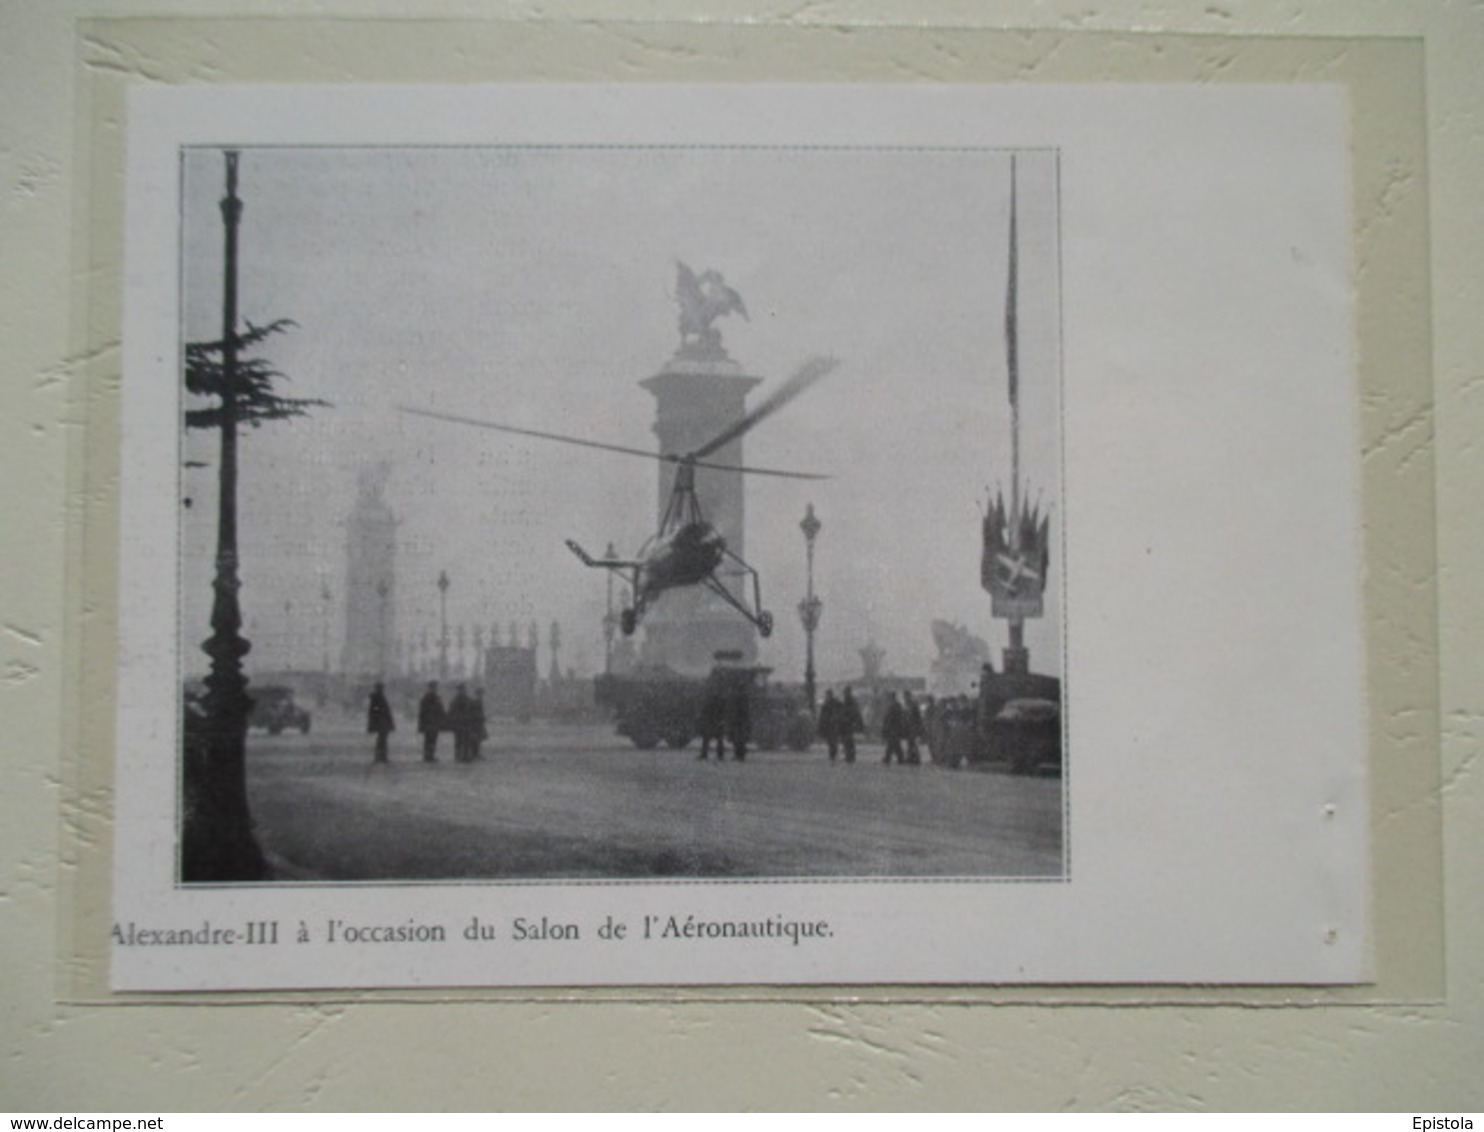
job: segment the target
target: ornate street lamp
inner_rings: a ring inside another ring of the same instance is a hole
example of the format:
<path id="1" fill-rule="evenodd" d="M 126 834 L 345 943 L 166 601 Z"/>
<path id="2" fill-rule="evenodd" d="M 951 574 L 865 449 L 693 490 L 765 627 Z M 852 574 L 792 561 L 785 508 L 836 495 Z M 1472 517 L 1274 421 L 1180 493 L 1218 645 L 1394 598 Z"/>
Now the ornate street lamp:
<path id="1" fill-rule="evenodd" d="M 286 671 L 294 671 L 294 639 L 292 609 L 292 601 L 286 598 L 283 603 L 284 625 L 284 667 Z"/>
<path id="2" fill-rule="evenodd" d="M 220 406 L 219 507 L 210 638 L 201 646 L 211 659 L 207 686 L 205 738 L 201 753 L 186 753 L 204 764 L 193 773 L 198 788 L 181 856 L 184 881 L 258 880 L 268 871 L 252 830 L 245 780 L 245 748 L 248 716 L 252 704 L 241 662 L 252 646 L 242 637 L 237 520 L 238 333 L 237 318 L 238 234 L 243 205 L 237 194 L 238 152 L 225 151 L 226 191 L 220 205 L 224 228 L 224 269 Z"/>
<path id="3" fill-rule="evenodd" d="M 814 654 L 814 635 L 818 627 L 822 613 L 823 603 L 815 594 L 813 574 L 815 541 L 822 527 L 811 502 L 800 525 L 806 541 L 807 567 L 807 591 L 805 599 L 798 606 L 801 622 L 806 633 L 806 656 L 805 679 L 806 696 L 811 715 L 816 714 L 816 676 Z"/>
<path id="4" fill-rule="evenodd" d="M 614 579 L 613 571 L 605 571 L 607 575 L 607 592 L 606 611 L 603 621 L 603 634 L 605 642 L 605 655 L 604 670 L 605 674 L 611 674 L 613 646 L 618 620 L 613 607 Z M 614 544 L 610 542 L 605 552 L 605 557 L 610 561 L 616 559 L 617 553 Z"/>
<path id="5" fill-rule="evenodd" d="M 445 570 L 440 572 L 437 582 L 437 586 L 440 592 L 440 622 L 439 663 L 438 671 L 440 680 L 446 680 L 448 675 L 449 632 L 448 628 L 446 602 L 447 592 L 451 583 Z"/>

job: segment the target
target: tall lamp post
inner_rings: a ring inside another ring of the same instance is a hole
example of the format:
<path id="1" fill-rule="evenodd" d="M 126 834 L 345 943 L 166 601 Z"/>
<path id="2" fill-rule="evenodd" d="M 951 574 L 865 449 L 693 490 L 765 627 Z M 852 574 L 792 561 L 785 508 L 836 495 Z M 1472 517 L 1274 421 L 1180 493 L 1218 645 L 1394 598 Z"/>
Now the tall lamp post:
<path id="1" fill-rule="evenodd" d="M 292 600 L 286 599 L 283 603 L 284 623 L 284 668 L 288 671 L 294 671 L 294 653 L 295 637 L 293 629 Z"/>
<path id="2" fill-rule="evenodd" d="M 212 661 L 206 685 L 204 740 L 193 752 L 190 733 L 186 734 L 187 770 L 195 760 L 196 797 L 192 799 L 194 814 L 183 837 L 182 878 L 187 881 L 256 880 L 266 875 L 266 864 L 252 832 L 245 780 L 245 747 L 248 715 L 252 704 L 241 662 L 252 646 L 243 636 L 239 591 L 237 528 L 237 427 L 238 419 L 237 252 L 242 203 L 237 194 L 238 151 L 225 151 L 226 192 L 220 204 L 224 227 L 224 271 L 220 407 L 219 511 L 211 619 L 212 634 L 201 646 Z"/>
<path id="3" fill-rule="evenodd" d="M 449 639 L 446 602 L 447 592 L 451 583 L 445 570 L 440 572 L 437 582 L 437 586 L 440 592 L 440 630 L 439 653 L 439 680 L 446 680 L 448 675 L 448 661 Z"/>
<path id="4" fill-rule="evenodd" d="M 603 621 L 603 634 L 605 642 L 605 655 L 604 670 L 605 674 L 611 674 L 612 666 L 613 642 L 617 625 L 617 619 L 613 605 L 613 572 L 609 569 L 607 576 L 606 612 Z M 605 552 L 606 559 L 613 561 L 616 557 L 616 549 L 611 541 Z"/>
<path id="5" fill-rule="evenodd" d="M 806 696 L 811 715 L 816 714 L 816 676 L 814 654 L 814 635 L 821 619 L 823 603 L 815 594 L 813 574 L 815 541 L 822 527 L 811 502 L 800 525 L 806 541 L 807 569 L 807 590 L 805 599 L 798 606 L 801 622 L 806 634 L 806 655 L 805 682 Z"/>

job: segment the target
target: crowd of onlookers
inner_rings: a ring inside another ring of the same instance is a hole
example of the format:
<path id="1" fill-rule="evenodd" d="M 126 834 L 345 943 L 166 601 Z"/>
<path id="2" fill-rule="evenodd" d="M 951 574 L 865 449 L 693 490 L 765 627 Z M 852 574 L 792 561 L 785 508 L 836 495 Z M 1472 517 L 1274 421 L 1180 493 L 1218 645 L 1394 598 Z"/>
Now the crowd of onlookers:
<path id="1" fill-rule="evenodd" d="M 842 750 L 847 763 L 855 761 L 857 736 L 868 734 L 880 739 L 884 746 L 883 764 L 921 765 L 924 754 L 934 763 L 958 766 L 972 755 L 977 731 L 978 701 L 968 695 L 939 698 L 927 694 L 916 698 L 910 690 L 881 692 L 863 711 L 848 686 L 838 698 L 833 689 L 827 690 L 818 712 L 817 731 L 833 761 Z"/>
<path id="2" fill-rule="evenodd" d="M 937 698 L 926 694 L 917 697 L 910 691 L 883 691 L 863 708 L 849 686 L 839 694 L 829 688 L 818 708 L 815 731 L 832 761 L 856 762 L 859 738 L 869 735 L 882 741 L 884 764 L 921 765 L 925 756 L 931 763 L 957 767 L 975 757 L 981 734 L 978 698 L 962 695 Z M 459 684 L 451 701 L 445 707 L 436 682 L 430 682 L 417 707 L 417 730 L 421 737 L 423 762 L 435 762 L 441 735 L 453 735 L 453 761 L 464 763 L 481 760 L 481 744 L 489 737 L 482 692 Z M 713 752 L 719 762 L 730 745 L 735 762 L 744 760 L 751 737 L 750 698 L 745 686 L 729 687 L 712 680 L 700 706 L 697 730 L 701 741 L 700 760 L 706 760 Z M 389 736 L 396 729 L 395 717 L 382 684 L 377 683 L 370 694 L 366 731 L 375 736 L 374 762 L 389 762 Z"/>
<path id="3" fill-rule="evenodd" d="M 445 706 L 435 681 L 429 683 L 418 705 L 417 729 L 422 739 L 422 757 L 424 762 L 436 762 L 440 736 L 445 733 L 453 735 L 454 761 L 462 763 L 478 761 L 483 757 L 479 749 L 488 734 L 482 691 L 476 688 L 471 695 L 464 684 L 459 684 L 452 700 Z M 375 736 L 374 762 L 389 762 L 389 734 L 395 730 L 395 718 L 383 684 L 378 682 L 371 691 L 368 707 L 367 732 Z"/>

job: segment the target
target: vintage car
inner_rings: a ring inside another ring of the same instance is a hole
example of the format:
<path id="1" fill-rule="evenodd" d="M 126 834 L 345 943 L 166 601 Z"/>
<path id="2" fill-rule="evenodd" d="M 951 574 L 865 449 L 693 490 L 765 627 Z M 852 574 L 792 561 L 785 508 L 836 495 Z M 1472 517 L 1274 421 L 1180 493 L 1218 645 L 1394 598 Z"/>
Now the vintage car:
<path id="1" fill-rule="evenodd" d="M 311 726 L 310 712 L 296 703 L 294 689 L 284 686 L 266 686 L 261 688 L 250 688 L 249 693 L 254 701 L 248 727 L 267 730 L 271 735 L 277 735 L 288 729 L 296 729 L 302 734 L 308 734 Z"/>
<path id="2" fill-rule="evenodd" d="M 987 725 L 986 744 L 994 755 L 1009 762 L 1012 772 L 1019 774 L 1028 774 L 1059 771 L 1061 767 L 1061 707 L 1055 700 L 1036 698 L 1016 698 L 1005 702 Z"/>

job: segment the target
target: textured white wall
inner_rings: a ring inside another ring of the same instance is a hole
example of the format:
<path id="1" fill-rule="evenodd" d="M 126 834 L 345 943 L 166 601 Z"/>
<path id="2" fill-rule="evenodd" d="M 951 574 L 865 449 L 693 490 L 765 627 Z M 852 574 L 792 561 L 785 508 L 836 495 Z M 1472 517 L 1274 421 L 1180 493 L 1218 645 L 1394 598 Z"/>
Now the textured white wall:
<path id="1" fill-rule="evenodd" d="M 52 1111 L 330 1108 L 1361 1108 L 1441 1112 L 1484 1107 L 1484 883 L 1484 779 L 1477 756 L 1483 724 L 1484 530 L 1476 510 L 1484 476 L 1484 447 L 1472 441 L 1484 425 L 1484 217 L 1477 188 L 1484 183 L 1484 9 L 1440 0 L 1256 0 L 1229 8 L 1205 1 L 928 3 L 901 0 L 811 5 L 570 0 L 509 6 L 523 17 L 760 18 L 781 23 L 982 25 L 1269 35 L 1421 37 L 1426 50 L 1438 475 L 1447 980 L 1437 1003 L 1316 1007 L 841 1005 L 610 1002 L 209 1006 L 58 1005 L 80 985 L 67 964 L 77 909 L 59 853 L 75 828 L 93 836 L 104 793 L 86 792 L 62 829 L 57 815 L 80 717 L 95 706 L 67 699 L 75 684 L 62 638 L 64 591 L 80 583 L 63 572 L 66 527 L 84 483 L 67 376 L 87 360 L 66 356 L 81 320 L 107 321 L 107 310 L 78 310 L 73 301 L 88 177 L 73 130 L 81 83 L 74 68 L 76 19 L 138 14 L 136 4 L 12 1 L 0 5 L 0 455 L 4 462 L 0 631 L 0 713 L 6 781 L 0 830 L 0 1108 Z M 634 79 L 674 73 L 641 24 L 569 35 L 564 77 L 613 77 L 600 61 L 619 53 Z M 181 27 L 175 53 L 191 57 L 197 81 L 230 75 L 236 46 L 231 26 Z M 305 13 L 305 4 L 175 0 L 167 11 L 191 16 Z M 95 67 L 151 77 L 172 69 L 150 53 L 91 52 Z M 322 0 L 315 14 L 403 15 L 409 4 Z M 1397 421 L 1380 447 L 1424 445 L 1433 425 L 1428 415 Z M 356 56 L 401 67 L 398 38 L 371 35 Z M 500 15 L 496 4 L 445 1 L 419 6 L 419 14 Z M 1436 632 L 1426 603 L 1396 606 L 1424 642 Z M 906 58 L 870 76 L 832 66 L 827 78 L 904 77 L 918 65 Z M 1409 724 L 1405 705 L 1382 722 L 1404 741 Z M 781 60 L 784 71 L 809 73 L 808 60 Z M 94 487 L 107 491 L 107 468 L 93 464 Z M 1382 874 L 1380 884 L 1405 890 L 1408 877 Z"/>

